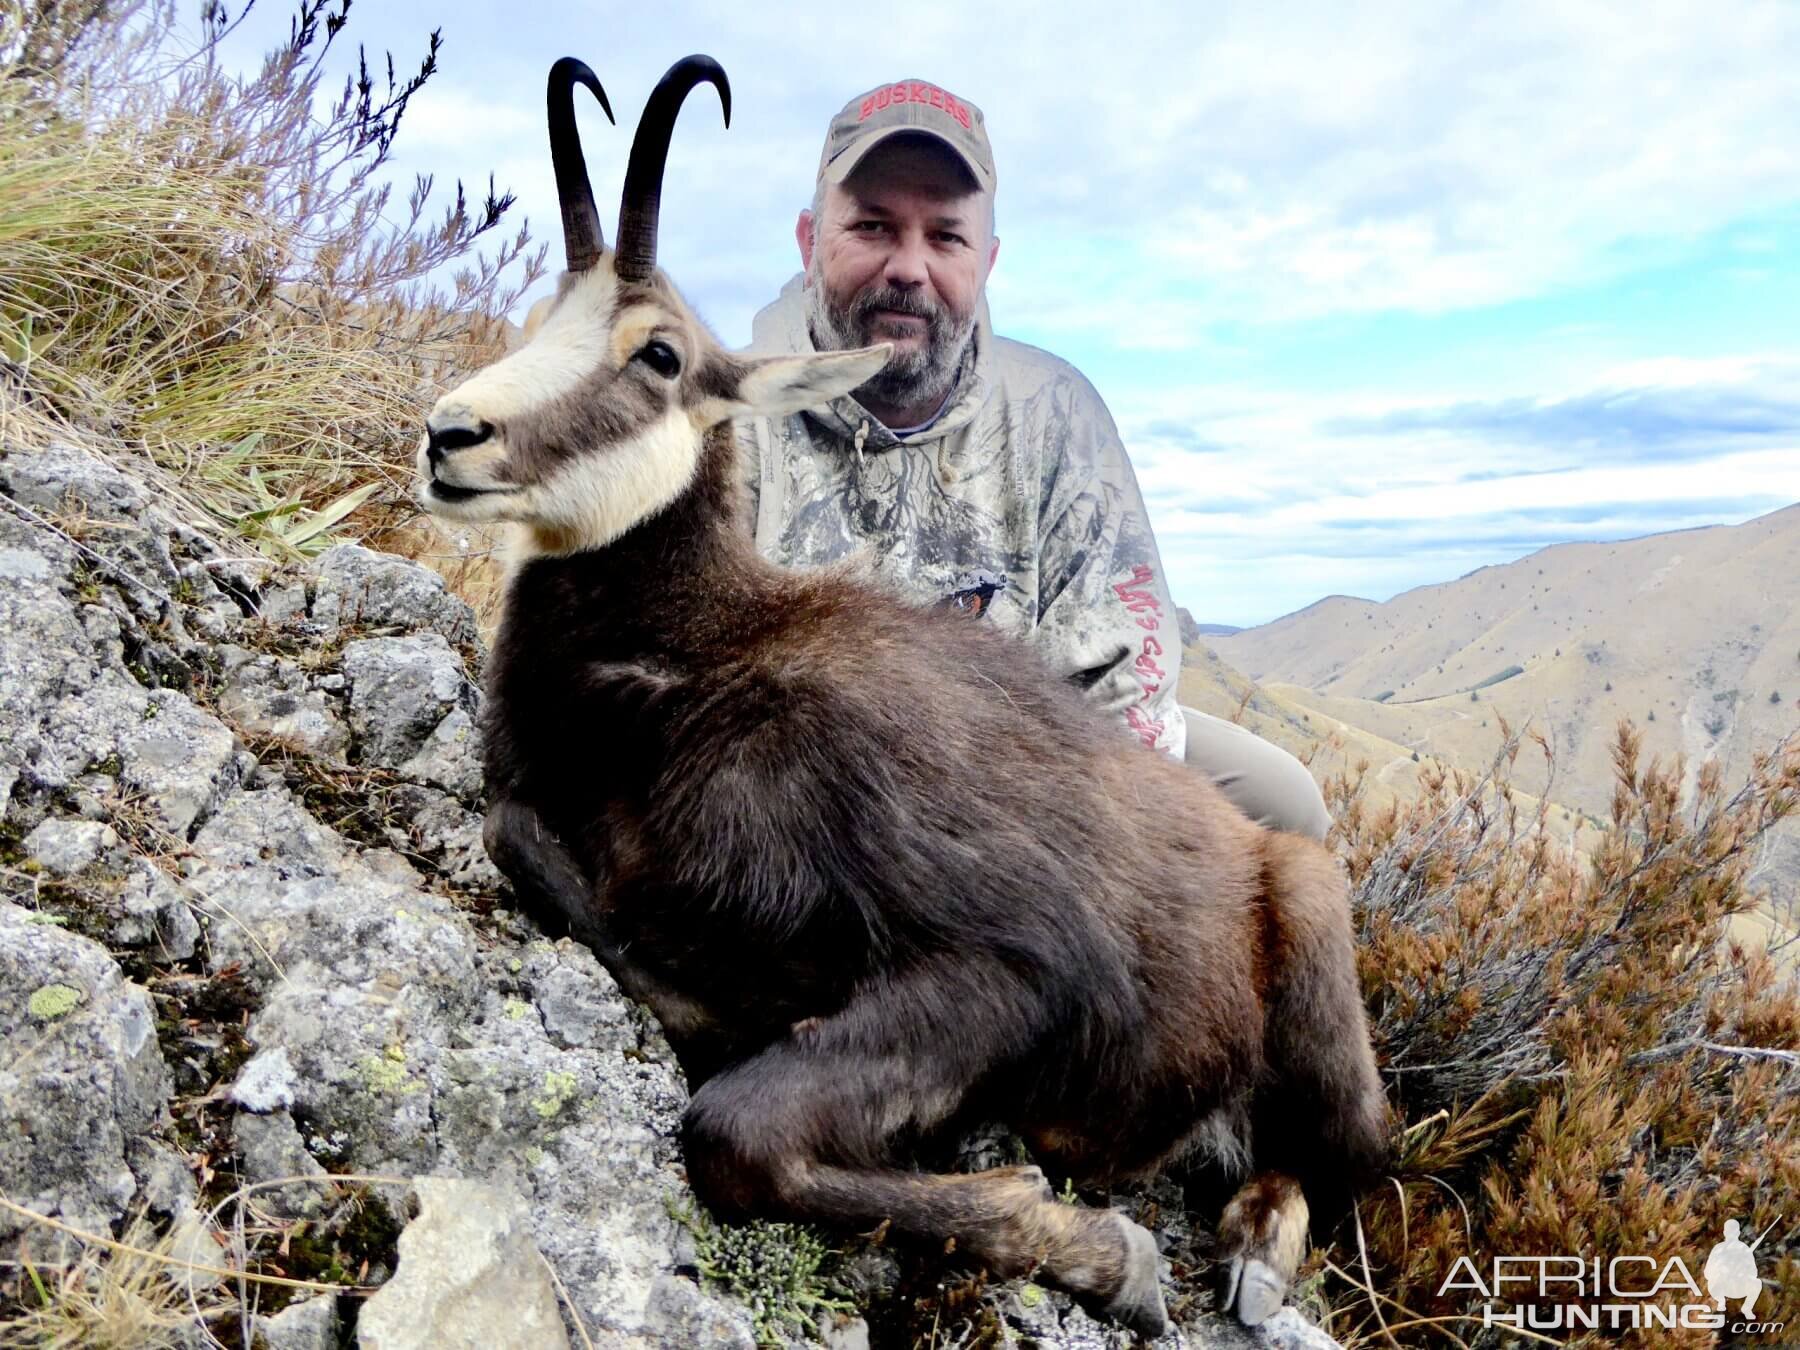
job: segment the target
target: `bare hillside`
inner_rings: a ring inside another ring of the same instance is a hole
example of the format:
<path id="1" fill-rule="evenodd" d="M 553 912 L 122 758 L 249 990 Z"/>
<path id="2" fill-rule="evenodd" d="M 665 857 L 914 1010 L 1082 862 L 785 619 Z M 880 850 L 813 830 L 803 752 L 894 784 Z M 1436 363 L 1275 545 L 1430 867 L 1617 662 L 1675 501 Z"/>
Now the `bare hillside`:
<path id="1" fill-rule="evenodd" d="M 1496 711 L 1515 723 L 1528 720 L 1553 740 L 1558 758 L 1555 784 L 1521 755 L 1517 783 L 1595 817 L 1607 814 L 1612 793 L 1611 729 L 1624 716 L 1642 725 L 1650 752 L 1686 754 L 1690 783 L 1700 761 L 1718 755 L 1731 779 L 1742 776 L 1753 753 L 1800 729 L 1800 504 L 1736 525 L 1687 530 L 1609 543 L 1572 543 L 1546 548 L 1514 563 L 1480 569 L 1453 582 L 1418 588 L 1382 603 L 1335 595 L 1266 625 L 1207 640 L 1220 656 L 1261 684 L 1268 697 L 1359 728 L 1370 736 L 1471 767 L 1484 763 L 1499 735 Z M 1800 879 L 1800 829 L 1790 823 L 1773 851 L 1767 877 L 1780 899 L 1792 899 Z"/>

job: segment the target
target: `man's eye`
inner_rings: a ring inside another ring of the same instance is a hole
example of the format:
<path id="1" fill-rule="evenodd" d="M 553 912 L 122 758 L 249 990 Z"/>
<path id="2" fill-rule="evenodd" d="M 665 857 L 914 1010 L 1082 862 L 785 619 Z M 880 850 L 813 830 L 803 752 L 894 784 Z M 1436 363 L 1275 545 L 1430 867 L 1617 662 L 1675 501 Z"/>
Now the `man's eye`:
<path id="1" fill-rule="evenodd" d="M 886 228 L 884 222 L 874 221 L 859 221 L 852 227 L 855 231 L 867 233 L 880 232 Z"/>
<path id="2" fill-rule="evenodd" d="M 948 232 L 940 232 L 938 237 L 941 242 L 960 245 L 965 242 L 962 236 Z"/>

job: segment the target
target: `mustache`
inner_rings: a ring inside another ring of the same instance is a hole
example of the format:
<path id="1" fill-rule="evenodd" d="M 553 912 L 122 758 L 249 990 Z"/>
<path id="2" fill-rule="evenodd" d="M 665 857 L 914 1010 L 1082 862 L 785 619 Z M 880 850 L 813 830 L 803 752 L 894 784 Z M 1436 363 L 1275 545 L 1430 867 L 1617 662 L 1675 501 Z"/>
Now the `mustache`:
<path id="1" fill-rule="evenodd" d="M 884 286 L 858 295 L 850 305 L 850 317 L 864 327 L 876 311 L 891 311 L 925 319 L 932 333 L 938 332 L 950 318 L 945 308 L 932 302 L 919 292 Z"/>

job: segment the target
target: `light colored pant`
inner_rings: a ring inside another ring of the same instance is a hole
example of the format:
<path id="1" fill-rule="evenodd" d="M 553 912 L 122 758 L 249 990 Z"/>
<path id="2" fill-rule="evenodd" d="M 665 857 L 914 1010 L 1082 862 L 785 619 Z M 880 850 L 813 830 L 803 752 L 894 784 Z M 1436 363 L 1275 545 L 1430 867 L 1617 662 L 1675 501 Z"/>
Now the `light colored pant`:
<path id="1" fill-rule="evenodd" d="M 1308 769 L 1294 756 L 1235 723 L 1183 706 L 1181 710 L 1186 721 L 1186 763 L 1209 776 L 1242 811 L 1262 826 L 1302 834 L 1322 842 L 1332 822 L 1321 791 Z"/>

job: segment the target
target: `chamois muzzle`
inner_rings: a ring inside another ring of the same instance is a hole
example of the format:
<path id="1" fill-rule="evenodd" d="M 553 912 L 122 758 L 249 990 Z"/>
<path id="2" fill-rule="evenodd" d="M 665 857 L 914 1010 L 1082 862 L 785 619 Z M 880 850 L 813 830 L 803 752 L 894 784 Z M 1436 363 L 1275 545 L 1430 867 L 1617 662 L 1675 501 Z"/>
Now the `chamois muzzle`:
<path id="1" fill-rule="evenodd" d="M 434 470 L 440 467 L 451 451 L 480 444 L 491 437 L 493 428 L 484 422 L 473 426 L 449 426 L 435 429 L 428 420 L 426 430 L 426 454 L 429 463 Z"/>
<path id="2" fill-rule="evenodd" d="M 641 282 L 649 279 L 655 272 L 660 199 L 663 177 L 674 123 L 686 95 L 700 83 L 712 83 L 719 92 L 725 125 L 730 126 L 730 88 L 724 70 L 713 58 L 694 54 L 675 63 L 658 82 L 647 103 L 635 133 L 622 191 L 615 272 L 623 280 Z"/>

